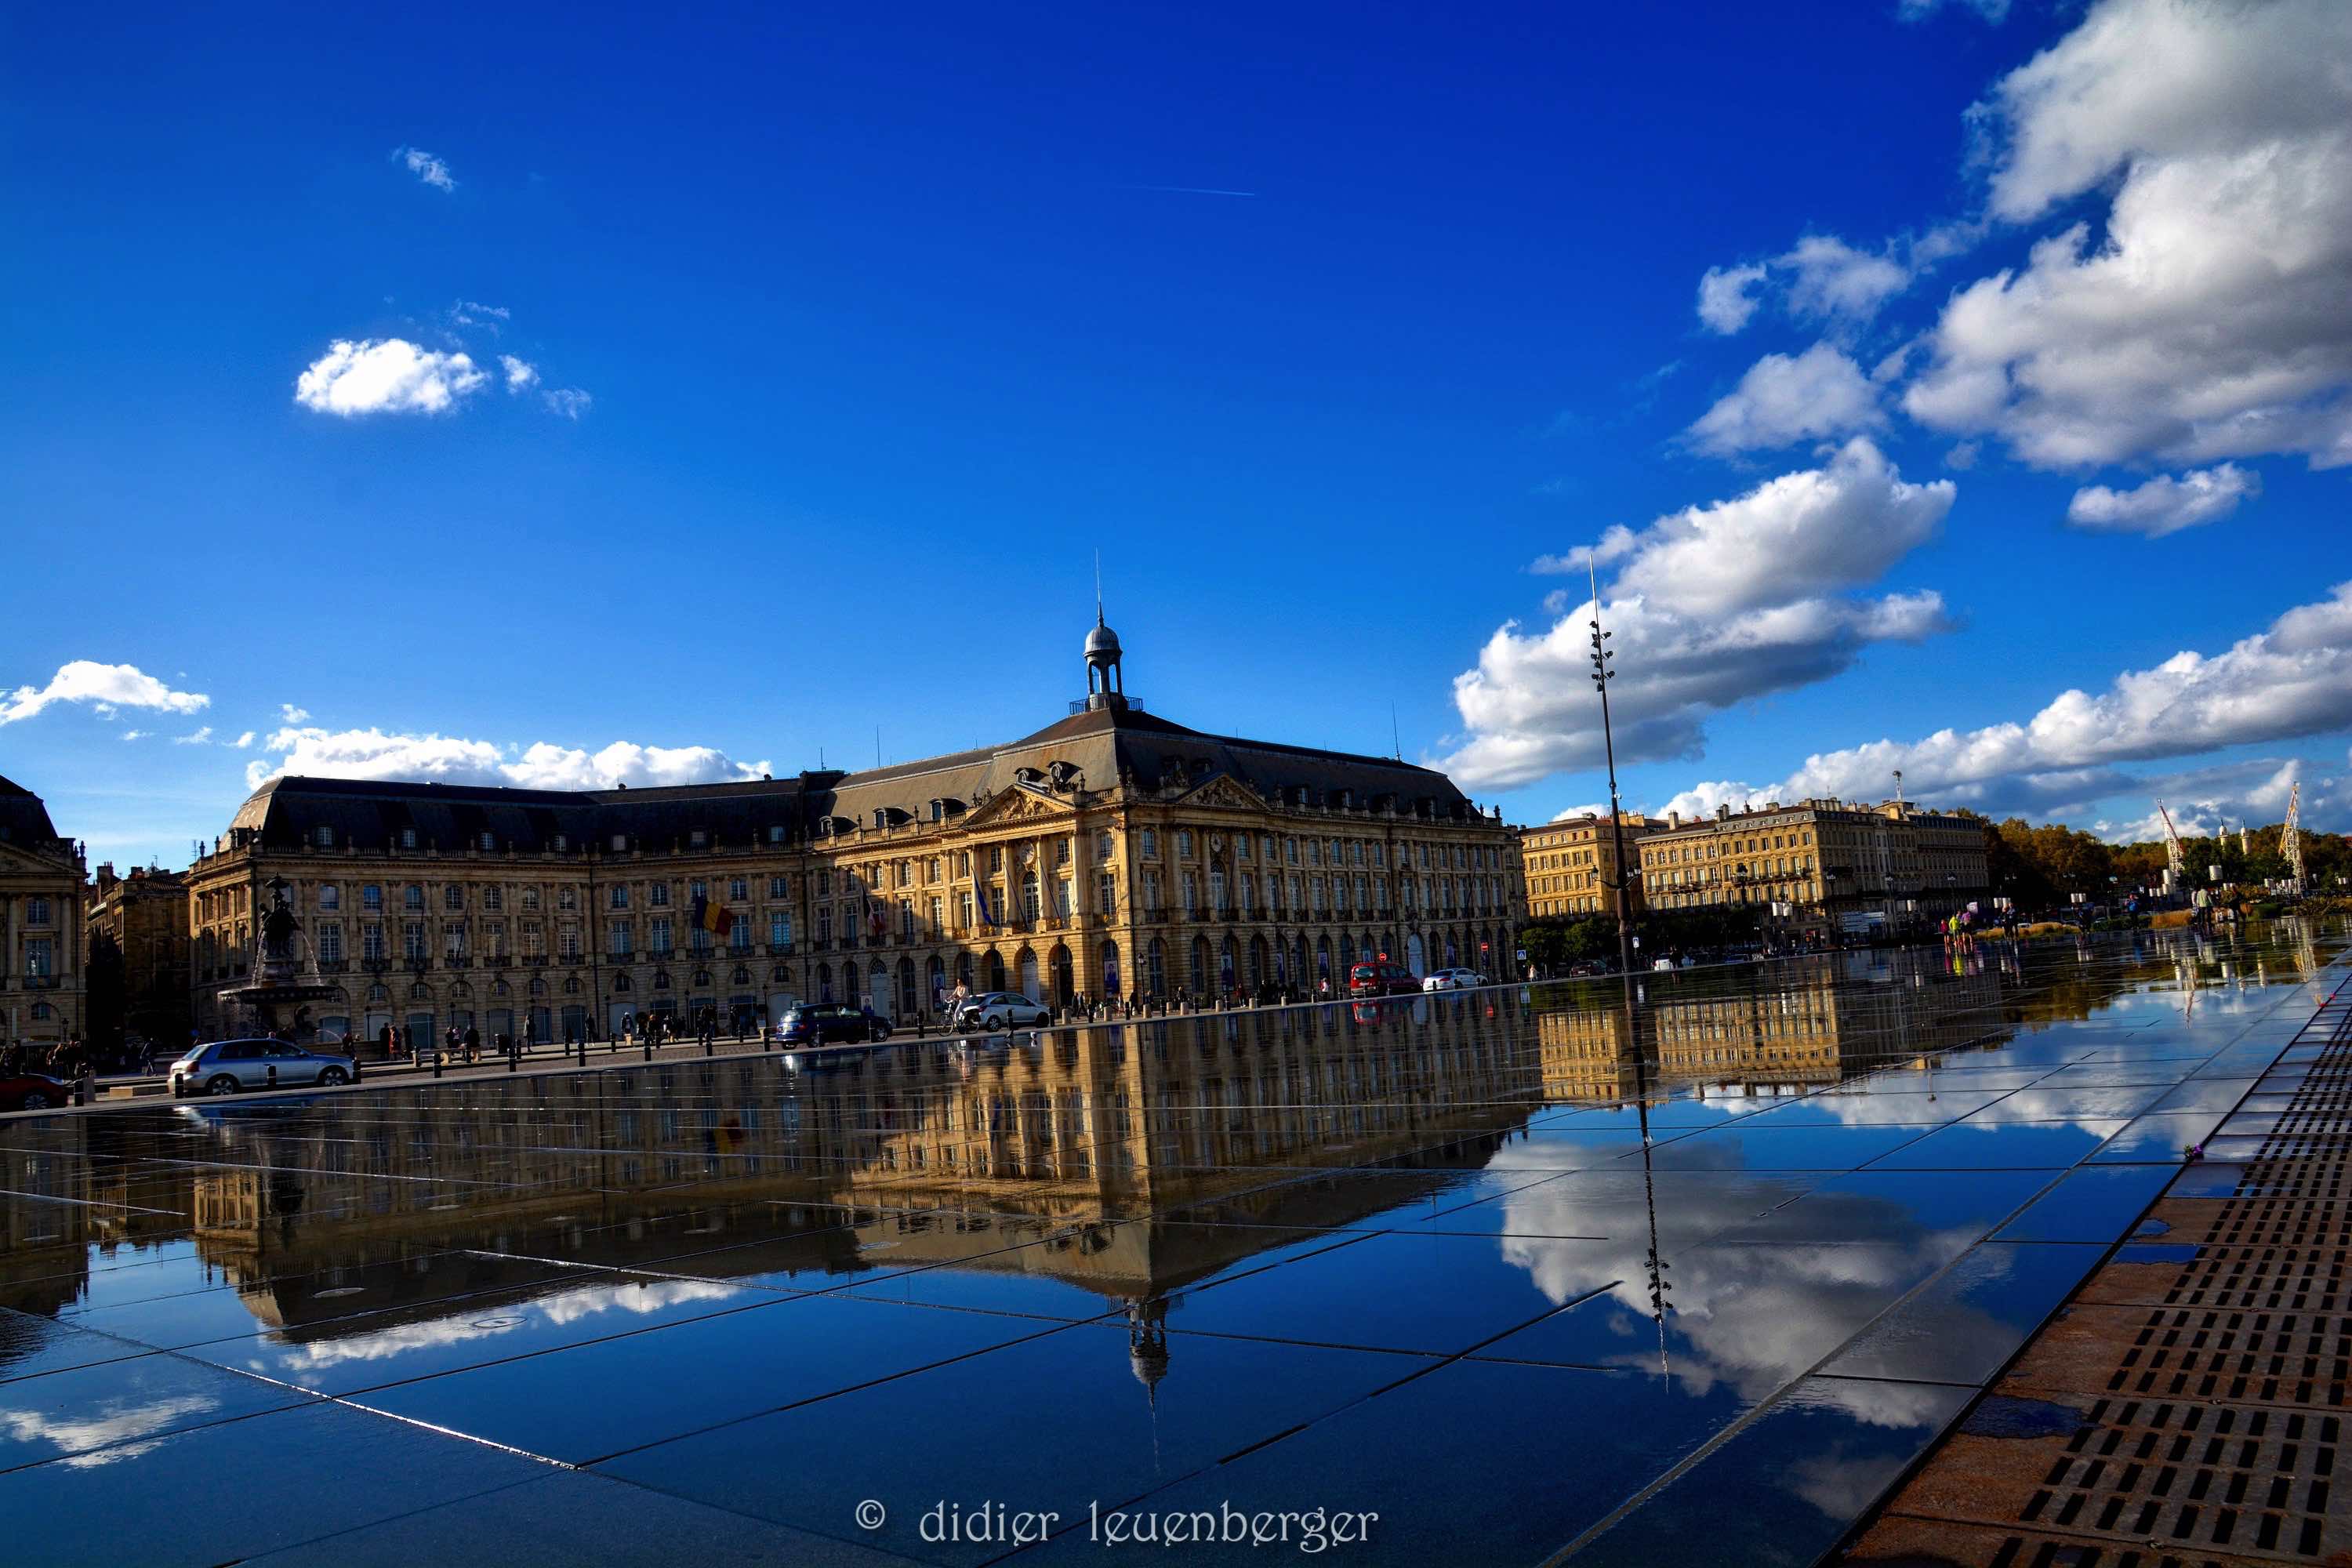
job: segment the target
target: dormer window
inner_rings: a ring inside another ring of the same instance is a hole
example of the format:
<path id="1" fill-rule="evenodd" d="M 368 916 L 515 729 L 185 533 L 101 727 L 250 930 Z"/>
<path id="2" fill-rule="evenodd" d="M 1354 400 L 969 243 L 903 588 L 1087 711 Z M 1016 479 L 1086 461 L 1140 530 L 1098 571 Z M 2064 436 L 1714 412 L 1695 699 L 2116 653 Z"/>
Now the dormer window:
<path id="1" fill-rule="evenodd" d="M 412 827 L 404 827 L 399 830 L 399 846 L 402 849 L 414 850 L 417 845 L 417 837 L 415 830 Z"/>
<path id="2" fill-rule="evenodd" d="M 698 828 L 690 831 L 688 837 L 689 847 L 693 848 L 702 848 L 708 846 L 708 834 L 707 830 Z"/>
<path id="3" fill-rule="evenodd" d="M 328 826 L 320 826 L 313 830 L 313 843 L 320 847 L 331 847 L 333 843 L 333 828 Z"/>
<path id="4" fill-rule="evenodd" d="M 552 847 L 555 852 L 562 853 L 568 852 L 568 836 L 559 834 L 554 836 L 551 841 Z"/>
<path id="5" fill-rule="evenodd" d="M 627 852 L 629 840 L 625 834 L 615 834 L 611 836 L 610 846 L 613 852 L 623 853 Z"/>
<path id="6" fill-rule="evenodd" d="M 772 845 L 782 845 L 785 840 L 785 829 L 781 826 L 771 826 L 767 831 L 767 841 Z"/>
<path id="7" fill-rule="evenodd" d="M 493 833 L 486 831 L 478 835 L 478 847 L 485 852 L 494 851 L 496 847 L 496 838 Z"/>

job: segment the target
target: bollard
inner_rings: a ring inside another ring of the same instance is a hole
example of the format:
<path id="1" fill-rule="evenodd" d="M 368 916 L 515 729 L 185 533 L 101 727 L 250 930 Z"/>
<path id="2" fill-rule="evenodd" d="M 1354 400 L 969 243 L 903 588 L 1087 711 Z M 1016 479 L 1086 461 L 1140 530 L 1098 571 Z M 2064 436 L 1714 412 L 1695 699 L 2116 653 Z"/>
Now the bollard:
<path id="1" fill-rule="evenodd" d="M 443 1054 L 438 1047 L 432 1052 L 432 1075 L 435 1079 L 442 1079 L 444 1068 Z"/>
<path id="2" fill-rule="evenodd" d="M 509 1072 L 513 1073 L 518 1071 L 520 1057 L 520 1050 L 510 1047 L 507 1054 L 508 1058 Z"/>
<path id="3" fill-rule="evenodd" d="M 274 1089 L 277 1085 L 277 1068 L 274 1063 L 267 1066 L 266 1072 L 266 1088 Z"/>
<path id="4" fill-rule="evenodd" d="M 703 1040 L 704 1053 L 707 1058 L 715 1056 L 715 1036 L 706 1034 Z"/>
<path id="5" fill-rule="evenodd" d="M 654 1054 L 654 1048 L 651 1037 L 647 1037 L 643 1047 L 643 1059 L 647 1062 L 652 1062 Z"/>

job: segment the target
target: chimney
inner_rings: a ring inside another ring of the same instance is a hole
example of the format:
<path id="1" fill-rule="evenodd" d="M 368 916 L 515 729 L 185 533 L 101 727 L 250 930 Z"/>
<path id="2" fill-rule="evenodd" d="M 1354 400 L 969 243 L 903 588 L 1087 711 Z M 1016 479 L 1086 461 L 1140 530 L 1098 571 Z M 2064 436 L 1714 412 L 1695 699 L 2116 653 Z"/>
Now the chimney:
<path id="1" fill-rule="evenodd" d="M 1718 821 L 1727 821 L 1731 815 L 1731 809 L 1727 802 L 1719 804 L 1717 816 Z"/>

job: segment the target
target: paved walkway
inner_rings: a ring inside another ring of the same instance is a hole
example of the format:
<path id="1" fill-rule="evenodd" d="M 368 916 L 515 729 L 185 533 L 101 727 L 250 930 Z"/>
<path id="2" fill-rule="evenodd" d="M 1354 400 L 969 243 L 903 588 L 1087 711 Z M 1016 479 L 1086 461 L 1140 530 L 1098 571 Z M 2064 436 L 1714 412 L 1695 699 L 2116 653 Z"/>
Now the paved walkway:
<path id="1" fill-rule="evenodd" d="M 2138 1228 L 2032 1341 L 1861 1535 L 1845 1562 L 2021 1568 L 2148 1568 L 2352 1562 L 2352 1490 L 2336 1483 L 2352 1362 L 2352 982 L 2339 986 L 2157 1203 Z"/>

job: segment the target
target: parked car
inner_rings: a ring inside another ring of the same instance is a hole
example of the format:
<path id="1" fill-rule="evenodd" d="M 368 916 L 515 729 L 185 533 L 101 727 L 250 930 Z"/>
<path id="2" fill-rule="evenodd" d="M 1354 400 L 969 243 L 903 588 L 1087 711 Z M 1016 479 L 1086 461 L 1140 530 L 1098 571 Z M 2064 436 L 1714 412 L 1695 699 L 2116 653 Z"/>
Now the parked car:
<path id="1" fill-rule="evenodd" d="M 200 1092 L 217 1095 L 268 1087 L 333 1087 L 359 1080 L 360 1065 L 350 1056 L 311 1051 L 277 1040 L 263 1038 L 217 1041 L 195 1047 L 172 1064 L 168 1073 L 171 1090 L 177 1097 Z"/>
<path id="2" fill-rule="evenodd" d="M 37 1110 L 71 1104 L 72 1087 L 58 1079 L 44 1073 L 25 1073 L 0 1078 L 0 1110 Z"/>
<path id="3" fill-rule="evenodd" d="M 814 1045 L 887 1040 L 891 1031 L 890 1022 L 867 1007 L 854 1004 L 816 1003 L 801 1005 L 787 1011 L 776 1030 L 776 1037 L 782 1042 Z"/>
<path id="4" fill-rule="evenodd" d="M 1357 962 L 1349 969 L 1349 990 L 1351 996 L 1371 996 L 1415 994 L 1423 987 L 1404 966 L 1383 960 Z"/>
<path id="5" fill-rule="evenodd" d="M 1433 971 L 1423 979 L 1422 987 L 1425 992 L 1468 989 L 1486 984 L 1485 977 L 1475 971 L 1465 967 L 1451 967 Z"/>
<path id="6" fill-rule="evenodd" d="M 1051 1023 L 1050 1010 L 1018 993 L 996 992 L 977 994 L 967 999 L 958 1010 L 952 1021 L 954 1027 L 991 1031 L 1028 1026 L 1043 1026 Z"/>

